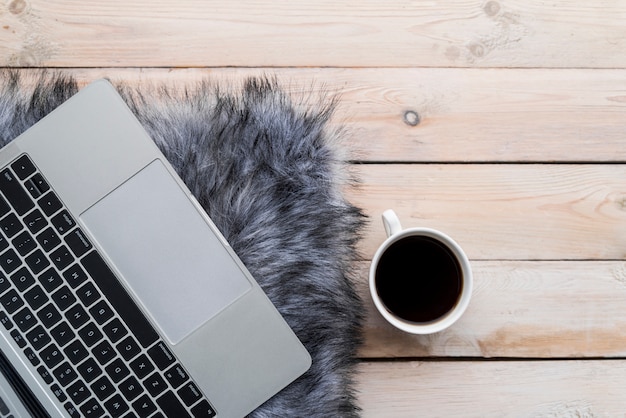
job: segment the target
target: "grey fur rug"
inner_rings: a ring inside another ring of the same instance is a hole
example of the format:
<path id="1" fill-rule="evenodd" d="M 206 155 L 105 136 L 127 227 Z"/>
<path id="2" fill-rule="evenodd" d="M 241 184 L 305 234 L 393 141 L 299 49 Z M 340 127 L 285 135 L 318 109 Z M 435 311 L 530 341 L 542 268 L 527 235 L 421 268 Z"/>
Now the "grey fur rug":
<path id="1" fill-rule="evenodd" d="M 140 90 L 117 84 L 118 89 L 139 119 L 312 355 L 314 364 L 306 374 L 254 412 L 253 417 L 358 416 L 353 380 L 362 319 L 362 303 L 349 281 L 355 270 L 356 246 L 364 220 L 361 210 L 348 203 L 341 195 L 340 186 L 351 179 L 338 154 L 342 133 L 328 126 L 336 104 L 333 98 L 300 99 L 289 96 L 274 79 L 251 78 L 237 89 L 207 81 L 186 88 L 182 94 L 160 85 Z M 77 91 L 76 82 L 68 75 L 43 73 L 27 79 L 12 71 L 0 72 L 0 145 L 4 145 L 36 122 Z"/>

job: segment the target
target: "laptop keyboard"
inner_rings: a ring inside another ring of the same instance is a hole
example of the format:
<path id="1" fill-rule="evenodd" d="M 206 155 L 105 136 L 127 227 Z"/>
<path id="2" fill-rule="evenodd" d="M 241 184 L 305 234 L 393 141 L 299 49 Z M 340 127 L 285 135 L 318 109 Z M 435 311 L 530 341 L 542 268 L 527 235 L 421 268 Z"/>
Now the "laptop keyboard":
<path id="1" fill-rule="evenodd" d="M 61 402 L 70 416 L 155 417 L 213 417 L 217 413 L 118 280 L 27 155 L 23 155 L 0 172 L 0 322 L 53 395 Z"/>

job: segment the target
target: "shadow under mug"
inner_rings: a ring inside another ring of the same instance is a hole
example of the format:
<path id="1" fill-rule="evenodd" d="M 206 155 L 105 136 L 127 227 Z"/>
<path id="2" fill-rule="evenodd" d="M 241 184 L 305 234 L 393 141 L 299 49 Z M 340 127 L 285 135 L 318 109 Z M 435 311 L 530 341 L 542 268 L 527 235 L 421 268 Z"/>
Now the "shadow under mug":
<path id="1" fill-rule="evenodd" d="M 413 228 L 403 229 L 397 216 L 393 210 L 387 210 L 382 215 L 383 223 L 388 237 L 378 249 L 373 258 L 369 275 L 370 292 L 377 309 L 387 321 L 399 329 L 412 334 L 430 334 L 446 329 L 459 319 L 468 306 L 471 296 L 473 284 L 472 272 L 468 258 L 459 245 L 451 238 L 442 232 L 428 228 Z"/>

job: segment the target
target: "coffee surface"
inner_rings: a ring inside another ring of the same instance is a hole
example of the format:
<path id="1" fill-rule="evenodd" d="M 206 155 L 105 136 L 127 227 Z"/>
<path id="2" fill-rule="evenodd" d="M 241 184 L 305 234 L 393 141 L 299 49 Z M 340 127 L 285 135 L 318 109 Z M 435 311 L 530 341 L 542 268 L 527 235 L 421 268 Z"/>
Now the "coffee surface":
<path id="1" fill-rule="evenodd" d="M 462 286 L 462 271 L 457 259 L 450 249 L 435 239 L 423 236 L 408 236 L 397 241 L 387 248 L 380 259 L 376 271 L 375 281 L 378 294 L 383 303 L 391 313 L 407 321 L 418 323 L 425 323 L 434 321 L 441 317 L 454 308 L 459 299 Z"/>

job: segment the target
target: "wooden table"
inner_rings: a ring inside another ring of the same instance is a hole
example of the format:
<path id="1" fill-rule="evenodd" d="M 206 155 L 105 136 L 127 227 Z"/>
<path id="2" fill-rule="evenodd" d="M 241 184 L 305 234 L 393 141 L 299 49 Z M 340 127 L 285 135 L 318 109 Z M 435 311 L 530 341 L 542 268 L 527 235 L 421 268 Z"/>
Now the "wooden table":
<path id="1" fill-rule="evenodd" d="M 350 199 L 372 216 L 360 250 L 368 260 L 385 235 L 378 218 L 385 208 L 395 208 L 405 226 L 430 226 L 449 233 L 467 250 L 475 273 L 475 293 L 466 315 L 449 330 L 431 336 L 413 337 L 394 330 L 374 311 L 366 286 L 369 263 L 364 261 L 357 285 L 367 303 L 367 321 L 357 380 L 363 416 L 625 416 L 626 399 L 626 0 L 573 1 L 453 0 L 442 2 L 387 0 L 334 1 L 202 0 L 5 0 L 0 7 L 0 67 L 69 67 L 84 83 L 104 75 L 118 80 L 191 81 L 207 76 L 237 80 L 251 74 L 275 74 L 294 89 L 327 89 L 342 95 L 336 123 L 347 126 L 349 159 L 362 182 L 358 189 L 345 189 Z"/>

